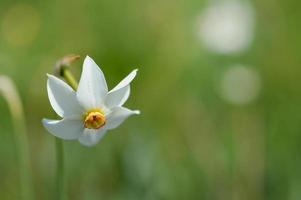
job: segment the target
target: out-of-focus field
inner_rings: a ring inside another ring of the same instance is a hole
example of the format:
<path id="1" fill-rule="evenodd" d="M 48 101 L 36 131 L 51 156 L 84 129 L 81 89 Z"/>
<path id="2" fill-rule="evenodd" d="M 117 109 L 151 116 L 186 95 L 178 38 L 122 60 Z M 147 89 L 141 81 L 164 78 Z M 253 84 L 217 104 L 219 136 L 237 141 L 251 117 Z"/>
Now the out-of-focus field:
<path id="1" fill-rule="evenodd" d="M 81 54 L 81 60 L 72 65 L 72 71 L 79 77 L 84 57 L 88 54 L 101 66 L 111 89 L 133 69 L 139 68 L 139 72 L 131 87 L 131 97 L 125 106 L 135 109 L 140 109 L 143 114 L 130 118 L 117 129 L 113 130 L 95 147 L 87 148 L 74 141 L 65 141 L 67 185 L 69 199 L 80 200 L 104 199 L 109 200 L 181 200 L 185 199 L 220 200 L 301 200 L 301 71 L 300 2 L 292 0 L 285 1 L 267 0 L 244 1 L 164 0 L 147 1 L 143 0 L 32 1 L 20 2 L 1 0 L 0 5 L 0 74 L 9 76 L 15 81 L 22 98 L 26 116 L 36 199 L 55 199 L 55 152 L 54 137 L 45 131 L 41 123 L 41 118 L 55 116 L 49 103 L 46 90 L 46 73 L 52 73 L 55 61 L 68 53 Z M 11 117 L 5 101 L 0 96 L 0 199 L 18 199 L 18 178 Z"/>

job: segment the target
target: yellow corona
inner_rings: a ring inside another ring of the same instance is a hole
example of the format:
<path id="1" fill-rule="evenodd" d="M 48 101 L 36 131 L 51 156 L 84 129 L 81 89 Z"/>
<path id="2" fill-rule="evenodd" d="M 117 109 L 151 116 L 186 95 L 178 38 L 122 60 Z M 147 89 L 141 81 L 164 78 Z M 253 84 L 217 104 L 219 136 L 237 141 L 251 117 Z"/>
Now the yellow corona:
<path id="1" fill-rule="evenodd" d="M 84 127 L 90 129 L 98 129 L 105 125 L 106 119 L 102 111 L 97 109 L 96 109 L 88 112 L 87 111 L 85 115 L 84 113 Z"/>

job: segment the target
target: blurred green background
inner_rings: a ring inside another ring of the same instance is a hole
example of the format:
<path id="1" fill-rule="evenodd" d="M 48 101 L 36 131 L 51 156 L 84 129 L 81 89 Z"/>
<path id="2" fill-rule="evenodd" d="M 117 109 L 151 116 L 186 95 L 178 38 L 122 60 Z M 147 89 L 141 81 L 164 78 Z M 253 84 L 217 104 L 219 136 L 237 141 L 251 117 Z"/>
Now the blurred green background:
<path id="1" fill-rule="evenodd" d="M 29 1 L 15 1 L 1 0 L 0 5 L 0 74 L 10 76 L 15 82 L 23 100 L 27 124 L 36 199 L 55 199 L 55 152 L 54 137 L 45 131 L 40 120 L 45 117 L 53 118 L 54 114 L 48 100 L 46 89 L 46 73 L 52 73 L 55 62 L 64 55 L 73 53 L 82 55 L 81 59 L 71 69 L 79 78 L 84 57 L 88 54 L 101 66 L 111 89 L 133 69 L 139 68 L 138 75 L 131 85 L 131 96 L 125 106 L 134 109 L 140 109 L 143 114 L 130 118 L 118 128 L 112 131 L 93 148 L 82 147 L 77 141 L 65 141 L 67 185 L 69 199 L 141 200 L 170 199 L 264 200 L 301 199 L 301 100 L 300 79 L 301 49 L 300 24 L 301 14 L 299 1 L 256 0 L 252 1 L 211 0 L 145 0 Z M 18 175 L 11 117 L 5 101 L 0 97 L 0 199 L 18 199 Z"/>

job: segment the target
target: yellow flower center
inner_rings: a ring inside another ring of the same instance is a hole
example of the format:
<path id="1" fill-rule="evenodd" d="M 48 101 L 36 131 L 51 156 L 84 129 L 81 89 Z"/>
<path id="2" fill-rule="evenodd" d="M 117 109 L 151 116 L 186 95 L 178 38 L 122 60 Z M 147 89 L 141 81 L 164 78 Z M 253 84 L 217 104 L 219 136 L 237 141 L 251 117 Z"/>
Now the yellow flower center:
<path id="1" fill-rule="evenodd" d="M 93 110 L 89 111 L 84 114 L 84 127 L 90 129 L 98 129 L 105 125 L 106 119 L 102 111 L 98 109 Z"/>

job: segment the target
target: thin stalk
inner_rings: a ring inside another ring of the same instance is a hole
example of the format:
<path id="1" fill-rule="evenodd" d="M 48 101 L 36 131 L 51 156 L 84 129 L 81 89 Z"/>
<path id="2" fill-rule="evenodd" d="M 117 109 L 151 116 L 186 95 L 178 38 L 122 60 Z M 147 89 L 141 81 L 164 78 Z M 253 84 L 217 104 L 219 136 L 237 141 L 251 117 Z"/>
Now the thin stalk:
<path id="1" fill-rule="evenodd" d="M 67 67 L 63 66 L 62 66 L 60 75 L 64 78 L 69 85 L 75 90 L 77 89 L 78 85 L 78 84 L 73 75 Z"/>
<path id="2" fill-rule="evenodd" d="M 61 139 L 57 138 L 55 138 L 56 148 L 57 169 L 57 198 L 55 199 L 62 200 L 66 199 L 65 196 L 65 185 L 64 162 L 64 155 L 63 146 L 63 142 Z"/>
<path id="3" fill-rule="evenodd" d="M 64 152 L 63 141 L 60 139 L 56 138 L 56 149 L 57 169 L 57 199 L 59 200 L 63 200 L 67 199 L 65 182 L 64 163 Z M 66 65 L 70 65 L 70 63 L 79 58 L 79 57 L 75 55 L 70 55 L 72 56 L 67 56 L 58 62 L 57 68 L 60 76 L 64 78 L 69 85 L 75 90 L 76 90 L 78 85 L 76 80 L 72 74 L 69 70 Z"/>
<path id="4" fill-rule="evenodd" d="M 14 138 L 15 142 L 16 154 L 18 162 L 18 168 L 20 179 L 20 195 L 21 195 L 20 199 L 31 200 L 34 198 L 33 192 L 31 172 L 29 151 L 28 146 L 28 142 L 24 112 L 21 100 L 16 88 L 14 84 L 11 79 L 5 76 L 0 76 L 0 93 L 4 98 L 7 101 L 10 112 L 11 113 L 14 130 Z"/>

